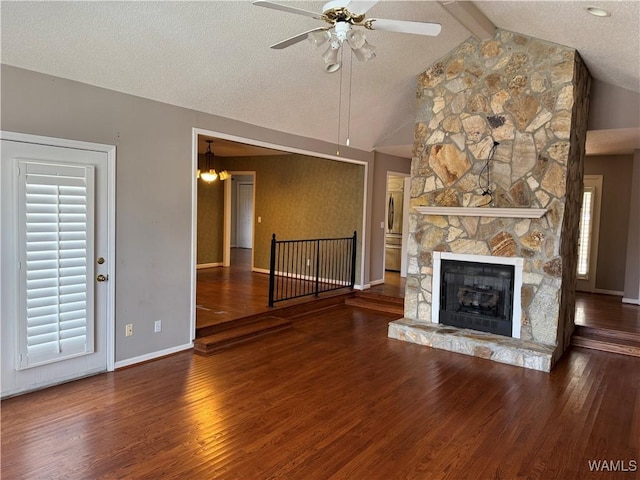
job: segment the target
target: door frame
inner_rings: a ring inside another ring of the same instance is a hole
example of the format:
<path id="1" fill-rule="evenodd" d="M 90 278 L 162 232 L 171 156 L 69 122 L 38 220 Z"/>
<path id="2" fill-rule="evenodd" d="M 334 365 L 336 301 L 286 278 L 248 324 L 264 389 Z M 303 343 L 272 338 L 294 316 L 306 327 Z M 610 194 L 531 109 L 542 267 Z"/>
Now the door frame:
<path id="1" fill-rule="evenodd" d="M 223 266 L 227 267 L 230 266 L 231 232 L 231 223 L 236 222 L 236 236 L 237 234 L 237 211 L 232 213 L 231 204 L 232 204 L 231 197 L 232 184 L 229 182 L 229 198 L 228 202 L 226 193 L 227 185 L 225 185 L 224 220 L 224 228 L 225 226 L 224 236 L 225 240 L 228 236 L 229 241 L 223 241 L 224 246 L 223 261 Z M 253 245 L 255 240 L 255 236 L 256 186 L 256 171 L 230 171 L 231 176 L 229 180 L 232 181 L 234 176 L 251 176 L 252 178 L 251 184 L 253 185 L 252 203 L 254 220 L 252 223 L 252 230 L 251 234 L 252 244 L 251 267 L 253 269 L 253 258 L 254 250 Z M 237 198 L 238 192 L 236 188 L 236 196 L 235 203 L 237 208 Z"/>
<path id="2" fill-rule="evenodd" d="M 302 154 L 312 157 L 329 159 L 363 166 L 363 206 L 361 227 L 363 232 L 360 241 L 361 248 L 360 259 L 360 284 L 356 285 L 355 289 L 365 289 L 367 265 L 370 260 L 368 251 L 370 247 L 368 236 L 368 205 L 367 201 L 369 190 L 369 165 L 367 161 L 357 160 L 337 155 L 332 155 L 273 143 L 213 130 L 196 127 L 192 127 L 192 165 L 191 178 L 192 182 L 191 199 L 192 216 L 191 214 L 191 249 L 190 258 L 191 278 L 190 287 L 191 291 L 190 324 L 193 339 L 195 339 L 196 325 L 196 280 L 197 224 L 197 180 L 196 175 L 198 167 L 198 135 L 203 135 L 278 150 L 285 152 Z M 230 224 L 229 227 L 229 237 L 224 240 L 230 242 Z M 225 202 L 228 195 L 225 191 Z M 229 189 L 229 199 L 231 194 L 231 189 Z M 348 149 L 344 152 L 348 155 Z M 254 239 L 254 251 L 255 249 L 255 237 Z"/>
<path id="3" fill-rule="evenodd" d="M 107 154 L 106 170 L 107 174 L 107 255 L 110 260 L 107 267 L 107 274 L 110 281 L 106 282 L 106 310 L 105 314 L 106 328 L 106 363 L 107 371 L 113 371 L 115 367 L 115 283 L 116 279 L 115 270 L 115 230 L 116 226 L 115 219 L 116 204 L 115 199 L 116 187 L 115 183 L 116 157 L 116 145 L 102 144 L 22 133 L 5 131 L 0 131 L 0 139 L 31 144 L 93 151 Z M 7 299 L 2 299 L 2 289 L 0 289 L 0 305 Z M 0 265 L 3 248 L 0 244 Z"/>

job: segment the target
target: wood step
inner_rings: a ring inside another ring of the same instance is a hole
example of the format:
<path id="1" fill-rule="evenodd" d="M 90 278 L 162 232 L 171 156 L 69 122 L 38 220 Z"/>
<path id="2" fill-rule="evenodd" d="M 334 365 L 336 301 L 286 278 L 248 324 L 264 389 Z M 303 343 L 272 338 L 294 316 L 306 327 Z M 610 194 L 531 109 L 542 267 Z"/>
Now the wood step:
<path id="1" fill-rule="evenodd" d="M 231 319 L 223 322 L 200 326 L 196 330 L 196 339 L 214 334 L 227 329 L 234 329 L 241 325 L 248 325 L 265 319 L 274 317 L 291 320 L 309 313 L 344 304 L 344 298 L 355 294 L 351 291 L 343 292 L 331 292 L 318 298 L 308 297 L 287 302 L 283 305 L 277 304 L 276 307 L 270 308 L 265 306 L 265 311 L 239 318 Z"/>
<path id="2" fill-rule="evenodd" d="M 345 299 L 345 304 L 350 306 L 389 313 L 396 314 L 400 317 L 404 316 L 404 300 L 391 297 L 386 297 L 382 295 L 376 295 L 358 294 L 358 295 Z"/>
<path id="3" fill-rule="evenodd" d="M 210 335 L 197 338 L 194 342 L 194 351 L 201 355 L 209 355 L 237 344 L 246 342 L 262 336 L 286 329 L 291 327 L 291 322 L 285 319 L 273 316 L 254 321 L 252 323 L 236 325 L 236 327 L 226 328 L 216 333 Z"/>
<path id="4" fill-rule="evenodd" d="M 579 327 L 577 326 L 571 342 L 573 346 L 637 357 L 640 357 L 640 334 L 588 327 Z"/>
<path id="5" fill-rule="evenodd" d="M 596 336 L 635 341 L 640 342 L 640 332 L 634 332 L 617 330 L 613 330 L 605 328 L 576 325 L 575 327 L 574 334 L 580 336 L 591 336 L 596 335 Z"/>

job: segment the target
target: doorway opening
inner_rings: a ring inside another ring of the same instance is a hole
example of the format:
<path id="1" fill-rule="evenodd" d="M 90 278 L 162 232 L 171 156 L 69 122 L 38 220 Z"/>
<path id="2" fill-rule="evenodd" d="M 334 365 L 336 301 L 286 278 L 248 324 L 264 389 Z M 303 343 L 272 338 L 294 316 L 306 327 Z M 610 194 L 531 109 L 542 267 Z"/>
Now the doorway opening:
<path id="1" fill-rule="evenodd" d="M 246 268 L 250 270 L 254 267 L 253 256 L 253 248 L 255 236 L 255 193 L 256 171 L 231 171 L 231 178 L 225 189 L 224 216 L 224 261 L 223 265 L 226 267 L 230 266 Z"/>
<path id="2" fill-rule="evenodd" d="M 396 283 L 407 275 L 406 250 L 408 235 L 408 222 L 409 184 L 410 176 L 404 173 L 392 172 L 387 172 L 386 197 L 384 230 L 385 234 L 385 245 L 383 259 L 383 267 L 385 283 L 390 282 Z"/>
<path id="3" fill-rule="evenodd" d="M 309 182 L 318 190 L 322 184 L 313 180 L 325 173 L 331 176 L 341 194 L 347 197 L 348 202 L 335 195 L 328 196 L 328 201 L 351 205 L 350 209 L 340 208 L 329 224 L 333 229 L 348 228 L 349 233 L 356 229 L 360 232 L 366 231 L 368 162 L 302 150 L 239 137 L 223 133 L 193 128 L 192 246 L 192 293 L 193 297 L 192 320 L 192 338 L 196 338 L 196 313 L 199 327 L 202 307 L 196 297 L 200 295 L 200 279 L 203 273 L 217 272 L 221 277 L 237 275 L 232 278 L 211 279 L 211 286 L 215 285 L 214 299 L 222 300 L 221 294 L 229 290 L 228 285 L 237 280 L 233 288 L 243 295 L 236 302 L 232 298 L 234 292 L 229 291 L 229 306 L 218 310 L 226 310 L 258 302 L 261 308 L 267 308 L 268 281 L 264 290 L 265 301 L 249 298 L 251 286 L 248 282 L 259 282 L 263 278 L 268 279 L 269 251 L 265 246 L 265 236 L 280 231 L 289 238 L 296 238 L 296 234 L 323 224 L 317 221 L 314 208 L 323 192 L 307 195 Z M 198 225 L 204 209 L 200 208 L 199 181 L 196 176 L 198 157 L 198 144 L 202 137 L 213 140 L 212 149 L 216 156 L 213 167 L 229 170 L 232 179 L 222 182 L 222 198 L 218 205 L 225 205 L 217 232 L 224 231 L 218 257 L 207 262 L 207 266 L 232 267 L 228 268 L 202 268 L 201 252 L 203 248 L 200 242 L 204 233 Z M 251 248 L 251 266 L 246 273 L 250 275 L 242 278 L 242 272 L 236 272 L 233 263 L 246 264 L 235 255 L 246 249 L 248 244 Z M 250 207 L 241 203 L 252 196 L 255 200 L 251 208 L 252 228 L 242 224 L 242 216 L 237 213 Z M 363 246 L 367 244 L 364 240 L 358 249 L 357 280 L 364 279 L 365 269 Z M 276 164 L 264 171 L 265 179 L 255 156 Z M 291 210 L 300 212 L 307 208 L 311 215 L 291 215 Z M 226 154 L 221 148 L 236 149 L 236 154 Z M 309 157 L 297 161 L 286 156 L 293 155 Z M 254 204 L 261 198 L 267 198 L 264 206 Z M 252 231 L 249 244 L 243 231 Z M 249 179 L 241 177 L 248 174 L 253 178 L 253 192 Z M 264 155 L 279 155 L 280 159 L 268 159 Z M 255 182 L 260 171 L 262 187 Z M 329 163 L 326 167 L 310 160 Z M 338 236 L 329 228 L 328 236 Z M 288 165 L 284 171 L 277 173 L 284 165 Z M 281 181 L 289 177 L 289 183 Z M 236 202 L 232 212 L 232 202 Z"/>

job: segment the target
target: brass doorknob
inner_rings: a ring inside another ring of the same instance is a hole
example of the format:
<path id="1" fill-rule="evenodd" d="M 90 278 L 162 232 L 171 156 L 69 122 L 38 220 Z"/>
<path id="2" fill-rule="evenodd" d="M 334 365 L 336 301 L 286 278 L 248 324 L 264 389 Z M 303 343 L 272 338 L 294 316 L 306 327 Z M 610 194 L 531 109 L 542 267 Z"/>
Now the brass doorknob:
<path id="1" fill-rule="evenodd" d="M 96 278 L 97 281 L 99 282 L 103 282 L 108 280 L 108 276 L 102 275 L 104 274 L 99 274 Z"/>

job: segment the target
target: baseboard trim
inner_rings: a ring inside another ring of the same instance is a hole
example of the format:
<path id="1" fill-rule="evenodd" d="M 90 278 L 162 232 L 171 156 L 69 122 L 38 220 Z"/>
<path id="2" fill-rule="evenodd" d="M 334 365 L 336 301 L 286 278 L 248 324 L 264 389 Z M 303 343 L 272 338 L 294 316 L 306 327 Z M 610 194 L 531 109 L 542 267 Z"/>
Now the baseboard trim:
<path id="1" fill-rule="evenodd" d="M 622 303 L 637 305 L 640 305 L 640 299 L 627 298 L 623 297 L 622 299 Z"/>
<path id="2" fill-rule="evenodd" d="M 369 284 L 370 286 L 374 286 L 382 284 L 386 283 L 385 282 L 383 277 L 382 279 L 374 280 L 370 281 Z"/>
<path id="3" fill-rule="evenodd" d="M 625 292 L 621 291 L 617 291 L 604 289 L 595 289 L 594 288 L 593 293 L 609 295 L 616 296 L 623 296 Z"/>
<path id="4" fill-rule="evenodd" d="M 196 269 L 203 269 L 208 268 L 219 267 L 223 266 L 223 263 L 221 262 L 214 262 L 216 263 L 212 263 L 198 264 L 196 265 Z"/>
<path id="5" fill-rule="evenodd" d="M 189 343 L 151 353 L 116 362 L 115 366 L 115 370 L 126 367 L 151 360 L 183 351 L 188 350 L 193 348 L 193 342 Z"/>
<path id="6" fill-rule="evenodd" d="M 257 273 L 261 273 L 269 275 L 270 271 L 266 269 L 256 268 L 252 268 L 252 271 Z M 363 286 L 355 283 L 354 288 L 356 290 L 363 290 L 367 288 L 371 288 L 369 284 Z M 313 279 L 313 277 L 305 277 L 305 279 Z M 349 286 L 350 285 L 346 284 L 344 286 L 345 288 Z M 279 275 L 277 274 L 277 276 L 281 276 Z"/>

